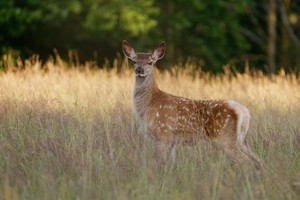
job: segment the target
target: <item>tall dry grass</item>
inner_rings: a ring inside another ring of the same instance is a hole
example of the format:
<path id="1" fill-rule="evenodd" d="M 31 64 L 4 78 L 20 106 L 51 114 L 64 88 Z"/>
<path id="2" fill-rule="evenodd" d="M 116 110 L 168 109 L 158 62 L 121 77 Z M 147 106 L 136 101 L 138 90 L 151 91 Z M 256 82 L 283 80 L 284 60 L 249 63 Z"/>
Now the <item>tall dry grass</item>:
<path id="1" fill-rule="evenodd" d="M 262 176 L 258 175 L 252 167 L 239 170 L 233 168 L 223 153 L 211 147 L 210 143 L 201 143 L 195 147 L 180 147 L 173 171 L 156 170 L 153 164 L 151 144 L 145 140 L 131 111 L 131 95 L 133 88 L 134 76 L 128 64 L 124 62 L 122 70 L 91 69 L 89 64 L 80 67 L 65 69 L 65 63 L 49 61 L 42 67 L 40 62 L 36 60 L 18 64 L 10 67 L 7 71 L 0 74 L 0 199 L 8 200 L 15 199 L 218 199 L 298 199 L 300 194 L 300 80 L 294 75 L 285 75 L 283 72 L 271 79 L 259 73 L 233 74 L 228 72 L 224 75 L 212 75 L 192 70 L 193 66 L 188 66 L 184 69 L 175 68 L 171 71 L 157 72 L 157 80 L 161 89 L 176 95 L 202 99 L 217 98 L 234 99 L 241 102 L 251 110 L 252 118 L 249 133 L 249 143 L 253 150 L 266 164 L 266 173 Z"/>

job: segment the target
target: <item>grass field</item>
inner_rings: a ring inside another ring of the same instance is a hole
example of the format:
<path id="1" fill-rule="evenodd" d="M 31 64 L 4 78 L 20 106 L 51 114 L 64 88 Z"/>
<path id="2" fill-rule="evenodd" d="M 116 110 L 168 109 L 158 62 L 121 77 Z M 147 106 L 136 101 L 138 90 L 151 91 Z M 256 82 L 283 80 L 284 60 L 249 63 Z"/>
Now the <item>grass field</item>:
<path id="1" fill-rule="evenodd" d="M 131 94 L 133 89 L 134 77 L 132 70 L 124 62 L 122 70 L 97 70 L 87 67 L 63 69 L 63 63 L 47 62 L 41 71 L 39 62 L 27 62 L 26 69 L 18 70 L 11 68 L 6 72 L 0 72 L 0 199 L 6 200 L 21 199 L 129 199 L 170 199 L 174 200 L 191 199 L 300 199 L 300 80 L 294 75 L 285 75 L 283 72 L 271 79 L 259 73 L 229 74 L 215 76 L 200 72 L 193 72 L 189 66 L 184 70 L 174 69 L 168 72 L 157 72 L 157 80 L 161 89 L 170 93 L 191 98 L 207 99 L 214 98 L 235 99 L 248 107 L 252 116 L 249 134 L 249 144 L 257 156 L 265 162 L 266 168 L 263 176 L 258 175 L 253 167 L 237 170 L 221 152 L 212 147 L 210 143 L 202 143 L 193 147 L 180 147 L 173 171 L 157 170 L 153 164 L 152 146 L 139 131 L 138 125 L 131 111 Z"/>

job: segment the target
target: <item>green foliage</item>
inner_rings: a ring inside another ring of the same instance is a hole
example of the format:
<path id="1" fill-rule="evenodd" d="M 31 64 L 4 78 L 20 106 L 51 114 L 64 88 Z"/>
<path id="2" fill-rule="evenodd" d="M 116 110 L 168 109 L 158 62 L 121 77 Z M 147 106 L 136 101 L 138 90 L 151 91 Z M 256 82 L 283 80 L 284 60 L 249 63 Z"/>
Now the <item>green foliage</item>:
<path id="1" fill-rule="evenodd" d="M 150 30 L 156 26 L 156 21 L 150 17 L 158 13 L 158 9 L 154 7 L 152 0 L 144 1 L 134 1 L 130 0 L 128 1 L 116 0 L 112 0 L 109 4 L 105 4 L 106 1 L 101 0 L 91 1 L 92 2 L 88 5 L 89 11 L 86 16 L 85 27 L 89 30 L 99 32 L 107 32 L 111 33 L 117 29 L 120 31 L 126 32 L 132 36 L 138 36 L 146 33 Z"/>
<path id="2" fill-rule="evenodd" d="M 98 52 L 98 59 L 103 61 L 104 57 L 113 58 L 116 52 L 120 51 L 120 44 L 123 39 L 131 41 L 142 50 L 152 47 L 162 40 L 166 40 L 168 47 L 168 63 L 181 61 L 185 62 L 187 58 L 201 61 L 203 67 L 219 72 L 223 64 L 229 63 L 231 59 L 243 53 L 249 47 L 238 30 L 239 24 L 239 16 L 245 8 L 247 1 L 226 0 L 201 1 L 197 0 L 189 1 L 178 0 L 172 1 L 136 0 L 90 0 L 86 1 L 80 0 L 47 0 L 43 1 L 33 0 L 18 1 L 14 0 L 1 0 L 0 18 L 2 53 L 6 53 L 11 48 L 20 50 L 22 56 L 29 56 L 34 53 L 41 54 L 42 58 L 46 58 L 56 47 L 64 58 L 69 49 L 76 49 L 82 59 L 91 59 L 93 52 Z"/>
<path id="3" fill-rule="evenodd" d="M 82 61 L 93 59 L 97 60 L 100 65 L 106 58 L 113 59 L 121 50 L 121 41 L 125 39 L 134 44 L 140 50 L 147 51 L 164 39 L 167 43 L 167 59 L 164 61 L 170 65 L 176 63 L 194 62 L 206 70 L 217 72 L 222 71 L 223 66 L 229 64 L 241 69 L 244 67 L 245 59 L 255 60 L 255 57 L 262 58 L 260 62 L 266 63 L 265 49 L 267 37 L 266 19 L 267 11 L 262 5 L 262 1 L 236 0 L 212 0 L 208 1 L 200 0 L 167 0 L 163 1 L 153 0 L 46 0 L 42 1 L 36 0 L 0 0 L 0 53 L 5 54 L 12 51 L 19 52 L 21 56 L 28 57 L 35 53 L 39 54 L 43 60 L 53 53 L 53 49 L 57 49 L 64 59 L 67 59 L 69 50 L 73 50 Z M 293 41 L 288 38 L 289 36 L 282 27 L 280 31 L 283 36 L 278 36 L 282 41 L 278 49 L 286 56 L 297 57 L 298 51 L 294 51 Z M 289 10 L 293 15 L 293 19 L 297 21 L 300 16 L 294 13 L 299 5 L 293 1 L 283 1 L 290 5 Z M 277 59 L 283 65 L 299 65 L 296 58 Z M 295 22 L 290 28 L 295 30 L 295 37 L 300 35 Z M 257 41 L 264 41 L 257 45 Z M 289 59 L 293 62 L 284 62 Z"/>
<path id="4" fill-rule="evenodd" d="M 201 62 L 204 67 L 209 70 L 218 71 L 222 70 L 222 65 L 229 63 L 232 58 L 237 58 L 245 52 L 249 47 L 244 37 L 239 30 L 240 23 L 240 19 L 247 5 L 248 0 L 236 1 L 238 0 L 222 1 L 218 0 L 204 1 L 195 0 L 187 2 L 183 0 L 178 0 L 174 1 L 160 1 L 160 6 L 162 9 L 160 26 L 164 28 L 163 34 L 168 39 L 168 43 L 173 43 L 174 48 L 176 48 L 176 52 L 172 52 L 178 57 L 185 57 L 190 56 Z"/>

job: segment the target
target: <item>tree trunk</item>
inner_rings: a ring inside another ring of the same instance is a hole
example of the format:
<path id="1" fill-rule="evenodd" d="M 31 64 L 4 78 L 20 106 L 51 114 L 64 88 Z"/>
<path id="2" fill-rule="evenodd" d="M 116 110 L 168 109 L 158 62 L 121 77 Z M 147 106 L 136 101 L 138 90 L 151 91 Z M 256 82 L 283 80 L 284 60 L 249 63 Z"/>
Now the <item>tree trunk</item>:
<path id="1" fill-rule="evenodd" d="M 268 72 L 271 74 L 275 73 L 277 69 L 276 65 L 276 61 L 275 57 L 276 53 L 276 38 L 277 34 L 276 29 L 277 20 L 276 11 L 276 0 L 267 0 L 267 13 L 268 11 L 267 18 L 268 33 L 267 46 L 267 56 L 268 68 Z"/>
<path id="2" fill-rule="evenodd" d="M 285 23 L 280 23 L 280 40 L 279 42 L 280 48 L 278 51 L 280 56 L 279 57 L 279 66 L 286 69 L 290 67 L 291 65 L 291 61 L 292 59 L 289 51 L 291 44 L 291 43 L 288 32 L 284 24 Z M 279 6 L 285 6 L 287 9 L 289 6 L 289 1 L 284 0 L 281 5 L 280 3 Z"/>

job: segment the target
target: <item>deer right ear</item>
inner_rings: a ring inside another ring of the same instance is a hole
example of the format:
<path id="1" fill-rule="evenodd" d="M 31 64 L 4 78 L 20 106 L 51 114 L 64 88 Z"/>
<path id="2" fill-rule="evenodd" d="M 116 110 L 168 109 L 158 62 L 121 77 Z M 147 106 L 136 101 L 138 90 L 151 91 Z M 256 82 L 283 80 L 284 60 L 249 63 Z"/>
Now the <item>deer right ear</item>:
<path id="1" fill-rule="evenodd" d="M 134 49 L 128 42 L 124 40 L 122 44 L 123 52 L 125 56 L 134 61 L 136 58 L 136 53 Z"/>

